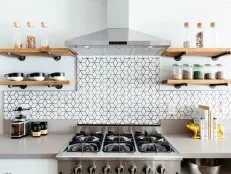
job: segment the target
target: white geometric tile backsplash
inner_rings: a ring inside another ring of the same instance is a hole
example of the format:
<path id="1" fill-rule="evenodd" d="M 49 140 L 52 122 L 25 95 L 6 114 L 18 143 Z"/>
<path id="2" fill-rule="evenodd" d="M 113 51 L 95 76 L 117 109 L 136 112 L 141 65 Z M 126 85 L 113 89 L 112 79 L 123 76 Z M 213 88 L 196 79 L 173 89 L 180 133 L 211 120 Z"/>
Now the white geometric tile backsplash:
<path id="1" fill-rule="evenodd" d="M 76 119 L 79 123 L 94 124 L 159 124 L 159 120 L 167 118 L 176 119 L 192 118 L 195 105 L 199 103 L 204 104 L 210 104 L 214 109 L 215 115 L 219 118 L 228 118 L 231 112 L 230 106 L 231 104 L 231 91 L 182 91 L 178 90 L 170 91 L 164 91 L 160 90 L 160 68 L 159 64 L 160 62 L 158 57 L 78 57 L 77 66 L 77 91 L 26 91 L 22 90 L 18 91 L 4 91 L 4 119 L 13 119 L 16 114 L 9 112 L 19 106 L 28 107 L 32 108 L 28 113 L 29 119 Z M 175 115 L 168 115 L 168 107 L 170 104 L 175 106 Z"/>

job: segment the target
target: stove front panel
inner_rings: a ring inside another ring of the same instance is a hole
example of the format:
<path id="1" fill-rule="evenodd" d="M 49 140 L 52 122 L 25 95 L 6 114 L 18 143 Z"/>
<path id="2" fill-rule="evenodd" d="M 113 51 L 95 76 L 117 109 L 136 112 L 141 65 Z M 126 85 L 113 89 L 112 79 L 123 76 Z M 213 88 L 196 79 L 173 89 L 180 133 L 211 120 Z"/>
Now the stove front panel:
<path id="1" fill-rule="evenodd" d="M 180 166 L 181 160 L 171 160 L 157 161 L 159 160 L 152 161 L 130 160 L 111 160 L 107 161 L 101 160 L 94 161 L 94 159 L 91 160 L 93 161 L 87 160 L 59 160 L 58 163 L 58 170 L 59 174 L 180 174 Z"/>

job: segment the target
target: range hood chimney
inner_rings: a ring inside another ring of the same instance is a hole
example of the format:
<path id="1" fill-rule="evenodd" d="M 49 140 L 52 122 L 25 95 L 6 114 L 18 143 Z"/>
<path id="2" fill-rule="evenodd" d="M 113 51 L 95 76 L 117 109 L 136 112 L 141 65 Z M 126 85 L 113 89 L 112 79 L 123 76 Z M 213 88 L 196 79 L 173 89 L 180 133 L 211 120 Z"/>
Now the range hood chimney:
<path id="1" fill-rule="evenodd" d="M 167 40 L 144 33 L 132 30 L 129 27 L 129 0 L 107 0 L 107 29 L 102 30 L 72 39 L 65 42 L 66 46 L 70 48 L 75 50 L 79 55 L 88 56 L 101 56 L 106 55 L 110 56 L 119 55 L 131 55 L 154 56 L 161 55 L 164 50 L 168 48 L 171 44 L 171 42 Z"/>

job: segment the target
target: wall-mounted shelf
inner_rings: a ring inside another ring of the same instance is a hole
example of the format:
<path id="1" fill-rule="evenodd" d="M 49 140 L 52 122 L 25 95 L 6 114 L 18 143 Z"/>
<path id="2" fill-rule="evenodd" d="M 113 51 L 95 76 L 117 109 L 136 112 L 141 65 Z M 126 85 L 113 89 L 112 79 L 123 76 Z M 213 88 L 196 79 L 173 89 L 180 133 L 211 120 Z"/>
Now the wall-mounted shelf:
<path id="1" fill-rule="evenodd" d="M 218 60 L 218 58 L 226 55 L 230 55 L 231 53 L 231 48 L 168 48 L 163 54 L 163 56 L 169 57 L 173 57 L 176 61 L 180 61 L 182 56 L 194 56 L 211 57 L 213 61 Z"/>
<path id="2" fill-rule="evenodd" d="M 170 80 L 166 80 L 162 81 L 162 84 L 170 85 L 174 85 L 177 89 L 181 88 L 181 86 L 187 86 L 191 84 L 192 85 L 209 85 L 211 89 L 212 88 L 215 88 L 217 86 L 229 86 L 227 85 L 231 83 L 231 80 L 176 80 L 168 79 Z"/>
<path id="3" fill-rule="evenodd" d="M 77 53 L 67 48 L 57 48 L 39 49 L 40 48 L 30 49 L 25 48 L 19 49 L 1 48 L 0 51 L 0 55 L 11 57 L 14 57 L 19 59 L 20 61 L 24 61 L 27 55 L 28 56 L 36 56 L 49 57 L 54 58 L 54 60 L 58 61 L 60 60 L 62 56 L 71 56 L 76 57 Z"/>
<path id="4" fill-rule="evenodd" d="M 36 85 L 43 86 L 54 87 L 58 89 L 60 89 L 64 86 L 62 85 L 69 85 L 74 84 L 74 82 L 69 80 L 58 81 L 52 80 L 36 81 L 28 80 L 24 80 L 26 81 L 0 81 L 0 85 L 6 85 L 10 88 L 15 87 L 21 87 L 19 88 L 24 89 L 28 86 L 38 86 Z"/>

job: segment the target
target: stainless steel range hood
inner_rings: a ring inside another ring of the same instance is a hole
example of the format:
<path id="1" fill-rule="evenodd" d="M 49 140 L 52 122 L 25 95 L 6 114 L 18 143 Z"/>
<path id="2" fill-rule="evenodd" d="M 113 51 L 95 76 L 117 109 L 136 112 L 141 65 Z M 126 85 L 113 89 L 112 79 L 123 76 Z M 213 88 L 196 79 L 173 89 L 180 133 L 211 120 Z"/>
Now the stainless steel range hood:
<path id="1" fill-rule="evenodd" d="M 65 42 L 66 46 L 73 49 L 80 55 L 88 56 L 107 55 L 144 55 L 142 56 L 148 55 L 148 56 L 152 55 L 154 56 L 163 54 L 161 53 L 170 46 L 171 42 L 167 40 L 147 34 L 129 29 L 129 0 L 107 0 L 107 27 L 109 28 L 103 30 L 92 33 L 69 40 Z"/>

